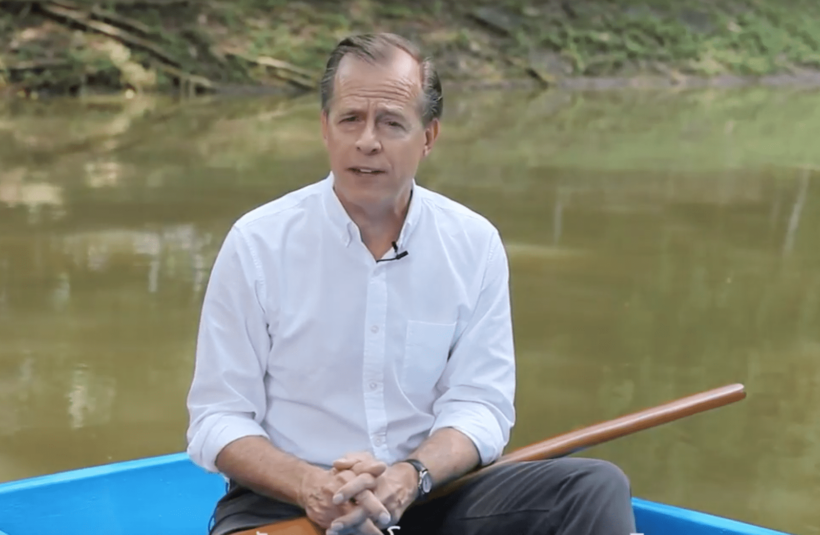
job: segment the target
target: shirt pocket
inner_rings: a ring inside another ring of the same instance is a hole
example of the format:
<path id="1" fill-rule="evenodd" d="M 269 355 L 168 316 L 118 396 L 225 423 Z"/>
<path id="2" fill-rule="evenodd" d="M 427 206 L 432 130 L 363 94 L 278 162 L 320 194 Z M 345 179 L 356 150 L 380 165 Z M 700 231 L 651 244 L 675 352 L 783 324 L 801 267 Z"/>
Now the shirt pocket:
<path id="1" fill-rule="evenodd" d="M 425 394 L 432 395 L 434 387 L 441 376 L 446 366 L 455 330 L 456 323 L 432 323 L 412 320 L 408 322 L 401 378 L 402 387 L 406 394 L 411 395 Z"/>

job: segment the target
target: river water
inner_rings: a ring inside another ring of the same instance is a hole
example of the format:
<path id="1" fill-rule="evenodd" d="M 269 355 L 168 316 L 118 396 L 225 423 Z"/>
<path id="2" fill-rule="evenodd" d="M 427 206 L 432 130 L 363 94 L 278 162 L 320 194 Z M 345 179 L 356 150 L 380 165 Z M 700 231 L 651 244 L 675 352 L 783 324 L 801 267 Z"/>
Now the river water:
<path id="1" fill-rule="evenodd" d="M 518 419 L 510 448 L 725 384 L 743 382 L 749 394 L 745 401 L 595 447 L 583 453 L 616 461 L 630 475 L 637 496 L 703 510 L 799 534 L 820 534 L 820 152 L 820 93 L 781 88 L 766 89 L 641 92 L 448 95 L 441 139 L 418 181 L 485 214 L 500 228 L 510 256 L 517 356 L 519 364 Z M 138 99 L 0 103 L 0 481 L 184 450 L 187 419 L 185 399 L 191 375 L 199 307 L 212 261 L 231 222 L 244 212 L 283 193 L 324 177 L 327 172 L 314 99 L 286 102 L 271 98 L 176 102 Z"/>

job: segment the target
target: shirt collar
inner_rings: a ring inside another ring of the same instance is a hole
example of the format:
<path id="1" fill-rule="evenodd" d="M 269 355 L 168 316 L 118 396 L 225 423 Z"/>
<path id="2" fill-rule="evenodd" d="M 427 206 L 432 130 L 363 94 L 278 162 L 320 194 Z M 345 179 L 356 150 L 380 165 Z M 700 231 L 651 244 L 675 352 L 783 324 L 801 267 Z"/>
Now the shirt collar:
<path id="1" fill-rule="evenodd" d="M 346 247 L 350 244 L 351 240 L 355 237 L 361 240 L 361 233 L 344 208 L 333 188 L 335 177 L 331 171 L 324 181 L 323 195 L 325 211 L 331 223 L 338 232 Z M 421 198 L 422 193 L 413 178 L 411 196 L 409 208 L 398 239 L 397 244 L 401 247 L 408 238 L 411 232 L 417 225 L 421 212 Z"/>
<path id="2" fill-rule="evenodd" d="M 347 213 L 337 196 L 333 188 L 334 182 L 334 177 L 332 171 L 324 181 L 323 196 L 325 210 L 329 220 L 346 246 L 347 247 L 354 236 L 360 236 L 358 228 Z"/>
<path id="3" fill-rule="evenodd" d="M 417 226 L 421 213 L 421 201 L 422 191 L 417 185 L 415 180 L 413 178 L 410 202 L 407 215 L 406 216 L 397 243 L 401 248 L 405 245 L 413 229 Z"/>

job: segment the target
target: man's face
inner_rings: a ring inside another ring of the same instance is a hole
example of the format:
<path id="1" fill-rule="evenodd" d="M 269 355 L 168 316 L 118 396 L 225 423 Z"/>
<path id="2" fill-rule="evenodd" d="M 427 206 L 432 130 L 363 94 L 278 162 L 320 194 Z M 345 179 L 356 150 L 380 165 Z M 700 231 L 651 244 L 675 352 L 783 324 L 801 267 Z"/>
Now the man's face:
<path id="1" fill-rule="evenodd" d="M 422 91 L 419 65 L 410 55 L 397 49 L 392 58 L 380 64 L 371 64 L 349 55 L 344 57 L 340 63 L 335 81 L 333 98 L 327 114 L 322 113 L 322 131 L 332 170 L 336 179 L 336 190 L 342 199 L 355 205 L 366 211 L 394 206 L 408 192 L 421 160 L 428 155 L 438 134 L 438 120 L 433 120 L 425 129 L 421 117 L 420 100 Z"/>

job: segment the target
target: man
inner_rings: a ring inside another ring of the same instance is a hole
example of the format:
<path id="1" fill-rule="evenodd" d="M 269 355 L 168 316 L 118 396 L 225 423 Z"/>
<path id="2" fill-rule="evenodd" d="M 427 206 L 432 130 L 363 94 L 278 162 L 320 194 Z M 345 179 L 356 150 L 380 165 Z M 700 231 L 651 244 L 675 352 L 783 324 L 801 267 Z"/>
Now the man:
<path id="1" fill-rule="evenodd" d="M 203 304 L 194 376 L 188 402 L 190 412 L 189 453 L 195 463 L 229 478 L 229 490 L 216 506 L 211 535 L 222 535 L 304 515 L 333 535 L 356 533 L 373 535 L 397 525 L 403 534 L 502 534 L 627 535 L 634 530 L 628 481 L 616 467 L 603 461 L 568 459 L 512 465 L 482 477 L 444 498 L 428 499 L 428 491 L 497 459 L 508 441 L 514 417 L 515 374 L 506 254 L 497 231 L 485 218 L 414 183 L 417 167 L 430 154 L 439 133 L 442 108 L 441 84 L 434 69 L 408 41 L 389 33 L 346 38 L 331 54 L 322 83 L 321 129 L 332 171 L 326 179 L 281 197 L 244 215 L 231 228 L 215 262 Z"/>

